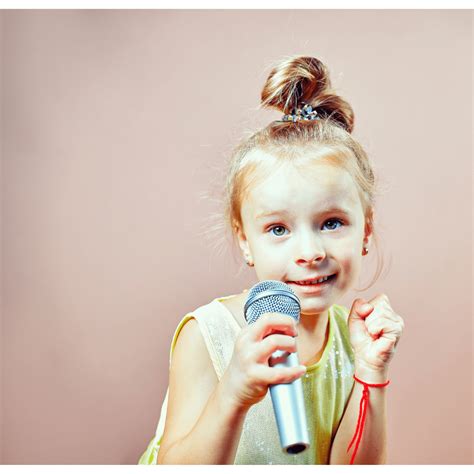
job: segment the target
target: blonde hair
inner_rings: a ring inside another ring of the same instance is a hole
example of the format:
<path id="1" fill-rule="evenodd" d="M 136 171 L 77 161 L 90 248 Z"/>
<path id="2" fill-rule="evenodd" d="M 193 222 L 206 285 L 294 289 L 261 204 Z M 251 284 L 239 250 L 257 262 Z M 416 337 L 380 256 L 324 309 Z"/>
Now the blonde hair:
<path id="1" fill-rule="evenodd" d="M 241 206 L 249 190 L 274 170 L 276 166 L 290 162 L 296 165 L 301 161 L 305 165 L 312 163 L 325 163 L 345 169 L 352 177 L 357 188 L 365 218 L 365 222 L 371 225 L 377 250 L 378 262 L 376 273 L 370 285 L 357 291 L 362 291 L 370 287 L 380 275 L 383 265 L 383 257 L 378 246 L 374 225 L 375 198 L 377 194 L 377 187 L 372 166 L 365 151 L 351 134 L 354 127 L 354 113 L 350 104 L 336 93 L 332 87 L 327 67 L 315 57 L 296 55 L 285 58 L 274 65 L 263 87 L 261 94 L 261 107 L 274 108 L 284 114 L 290 114 L 303 103 L 310 104 L 318 114 L 318 120 L 292 122 L 274 121 L 242 140 L 232 152 L 227 168 L 223 200 L 223 211 L 219 215 L 220 221 L 212 228 L 210 232 L 224 229 L 231 232 L 233 243 L 237 244 L 237 231 L 243 228 L 241 213 Z M 257 149 L 273 157 L 272 161 L 263 160 L 250 152 Z"/>

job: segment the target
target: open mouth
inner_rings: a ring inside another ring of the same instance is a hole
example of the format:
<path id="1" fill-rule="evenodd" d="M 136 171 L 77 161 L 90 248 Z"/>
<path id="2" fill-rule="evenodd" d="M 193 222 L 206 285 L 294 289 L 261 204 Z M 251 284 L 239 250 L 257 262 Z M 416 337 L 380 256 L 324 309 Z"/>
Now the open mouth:
<path id="1" fill-rule="evenodd" d="M 304 283 L 289 281 L 288 284 L 291 284 L 302 287 L 321 287 L 331 282 L 336 278 L 337 274 L 334 274 L 330 276 L 324 281 L 319 283 Z"/>

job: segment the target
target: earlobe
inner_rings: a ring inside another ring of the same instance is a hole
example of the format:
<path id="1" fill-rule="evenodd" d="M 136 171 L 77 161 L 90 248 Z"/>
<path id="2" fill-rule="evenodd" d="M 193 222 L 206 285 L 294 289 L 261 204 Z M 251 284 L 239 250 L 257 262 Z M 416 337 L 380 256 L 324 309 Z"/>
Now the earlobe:
<path id="1" fill-rule="evenodd" d="M 239 225 L 235 225 L 234 229 L 238 240 L 239 246 L 246 261 L 248 265 L 252 266 L 251 261 L 252 263 L 252 259 L 248 241 L 243 230 Z"/>
<path id="2" fill-rule="evenodd" d="M 241 249 L 243 253 L 245 261 L 248 266 L 254 266 L 247 240 L 243 240 L 241 241 Z"/>
<path id="3" fill-rule="evenodd" d="M 252 266 L 252 258 L 248 243 L 248 241 L 246 240 L 241 240 L 243 241 L 238 241 L 240 242 L 240 246 L 246 262 L 249 266 Z"/>
<path id="4" fill-rule="evenodd" d="M 367 255 L 368 253 L 368 249 L 370 245 L 372 239 L 373 229 L 373 209 L 371 209 L 368 214 L 365 221 L 364 234 L 363 244 L 362 255 Z"/>

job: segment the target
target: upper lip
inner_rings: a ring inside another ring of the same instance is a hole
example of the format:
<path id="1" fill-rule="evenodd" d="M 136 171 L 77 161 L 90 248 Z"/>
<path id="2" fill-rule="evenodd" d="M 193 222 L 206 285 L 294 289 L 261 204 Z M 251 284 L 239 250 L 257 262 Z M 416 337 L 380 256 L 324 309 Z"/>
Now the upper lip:
<path id="1" fill-rule="evenodd" d="M 310 277 L 304 279 L 298 280 L 293 280 L 288 282 L 297 282 L 310 281 L 319 279 L 323 278 L 327 276 L 331 276 L 335 274 L 328 274 L 326 275 L 322 275 Z"/>

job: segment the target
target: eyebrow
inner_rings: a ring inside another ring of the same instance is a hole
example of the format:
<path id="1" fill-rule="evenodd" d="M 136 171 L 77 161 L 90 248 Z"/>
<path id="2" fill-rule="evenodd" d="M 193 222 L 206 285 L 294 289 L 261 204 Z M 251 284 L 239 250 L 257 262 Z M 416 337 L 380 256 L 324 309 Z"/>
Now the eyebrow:
<path id="1" fill-rule="evenodd" d="M 278 210 L 266 212 L 257 215 L 255 219 L 261 219 L 274 216 L 284 215 L 288 215 L 291 213 L 290 212 L 284 209 L 282 210 Z M 349 210 L 346 209 L 338 206 L 330 206 L 320 211 L 319 214 L 324 214 L 332 212 L 341 212 L 347 215 L 351 215 L 350 214 Z"/>

